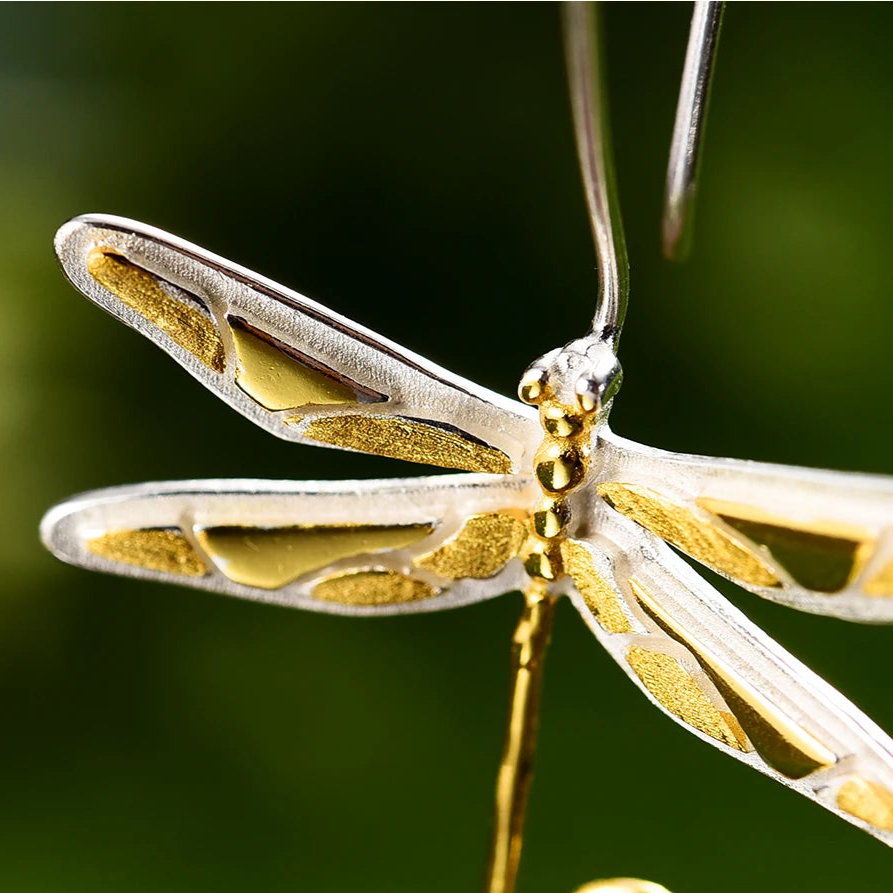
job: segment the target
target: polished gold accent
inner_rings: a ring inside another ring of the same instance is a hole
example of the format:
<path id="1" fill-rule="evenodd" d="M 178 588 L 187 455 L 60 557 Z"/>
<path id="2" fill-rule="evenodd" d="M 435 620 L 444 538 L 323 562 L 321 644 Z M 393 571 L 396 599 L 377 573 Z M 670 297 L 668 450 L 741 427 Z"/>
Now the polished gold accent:
<path id="1" fill-rule="evenodd" d="M 229 322 L 238 361 L 236 384 L 250 397 L 266 409 L 278 411 L 312 405 L 337 405 L 358 403 L 358 396 L 355 390 L 336 378 L 332 370 L 323 371 L 321 364 L 311 364 L 308 358 L 293 356 L 291 351 L 241 320 L 230 317 Z"/>
<path id="2" fill-rule="evenodd" d="M 102 558 L 160 572 L 188 576 L 202 576 L 207 573 L 207 569 L 191 543 L 180 531 L 162 528 L 146 529 L 128 529 L 109 532 L 86 541 L 86 548 L 92 553 Z"/>
<path id="3" fill-rule="evenodd" d="M 546 394 L 546 384 L 547 374 L 545 370 L 538 368 L 526 370 L 521 379 L 518 390 L 518 394 L 521 400 L 530 405 L 536 405 L 544 399 Z"/>
<path id="4" fill-rule="evenodd" d="M 800 522 L 773 515 L 755 507 L 708 498 L 701 498 L 696 501 L 700 507 L 712 513 L 753 542 L 766 548 L 772 556 L 800 586 L 819 592 L 832 593 L 842 590 L 860 573 L 874 546 L 874 539 L 869 530 L 862 527 L 830 521 Z"/>
<path id="5" fill-rule="evenodd" d="M 576 393 L 576 402 L 581 411 L 587 414 L 594 414 L 599 408 L 600 404 L 598 399 L 591 394 L 583 392 L 583 393 Z"/>
<path id="6" fill-rule="evenodd" d="M 533 580 L 551 582 L 559 579 L 563 571 L 561 562 L 560 543 L 544 542 L 531 536 L 523 547 L 522 558 L 525 571 Z"/>
<path id="7" fill-rule="evenodd" d="M 397 526 L 357 525 L 330 525 L 268 528 L 233 526 L 210 527 L 197 532 L 198 541 L 226 577 L 237 583 L 263 589 L 277 589 L 308 573 L 320 570 L 341 559 L 402 549 L 417 542 L 430 534 L 434 526 L 429 524 L 410 524 Z"/>
<path id="8" fill-rule="evenodd" d="M 220 373 L 225 369 L 225 356 L 223 344 L 212 320 L 195 306 L 172 297 L 162 287 L 154 276 L 119 255 L 109 248 L 100 246 L 91 250 L 86 259 L 87 270 L 93 278 L 127 305 L 163 331 L 177 344 L 195 356 L 214 371 Z"/>
<path id="9" fill-rule="evenodd" d="M 531 517 L 531 536 L 525 548 L 524 563 L 525 571 L 534 580 L 556 581 L 564 573 L 562 555 L 562 542 L 571 518 L 570 508 L 565 499 L 566 494 L 580 485 L 586 475 L 589 448 L 588 437 L 590 426 L 589 421 L 575 410 L 567 407 L 545 392 L 540 399 L 540 420 L 546 434 L 533 458 L 534 472 L 543 494 Z"/>
<path id="10" fill-rule="evenodd" d="M 333 575 L 322 580 L 313 587 L 312 594 L 313 598 L 345 605 L 358 606 L 378 606 L 407 603 L 434 597 L 438 594 L 437 590 L 424 582 L 390 570 L 377 569 Z"/>
<path id="11" fill-rule="evenodd" d="M 860 777 L 854 777 L 847 780 L 839 789 L 837 795 L 837 806 L 842 810 L 882 830 L 893 831 L 893 792 L 884 787 Z"/>
<path id="12" fill-rule="evenodd" d="M 585 460 L 575 445 L 563 440 L 552 440 L 547 438 L 537 451 L 534 460 L 534 471 L 542 489 L 548 493 L 555 494 L 567 492 L 579 484 L 585 473 Z"/>
<path id="13" fill-rule="evenodd" d="M 579 413 L 557 402 L 542 405 L 540 412 L 540 420 L 545 431 L 553 437 L 568 438 L 574 437 L 582 432 L 585 424 L 584 419 Z"/>
<path id="14" fill-rule="evenodd" d="M 312 420 L 302 435 L 309 439 L 379 455 L 413 462 L 469 471 L 503 474 L 512 472 L 512 463 L 508 456 L 496 448 L 487 445 L 456 429 L 441 427 L 411 419 L 371 415 L 338 415 Z"/>
<path id="15" fill-rule="evenodd" d="M 434 551 L 419 557 L 414 562 L 417 566 L 448 579 L 472 578 L 485 579 L 494 576 L 513 558 L 518 555 L 527 536 L 524 512 L 504 511 L 470 516 L 459 532 Z"/>
<path id="16" fill-rule="evenodd" d="M 790 778 L 801 778 L 819 769 L 831 767 L 836 761 L 835 754 L 777 708 L 722 660 L 714 655 L 661 607 L 652 595 L 636 579 L 630 578 L 629 584 L 635 596 L 644 610 L 666 633 L 689 649 L 713 682 L 756 750 L 769 766 Z"/>
<path id="17" fill-rule="evenodd" d="M 549 496 L 544 496 L 539 502 L 532 515 L 533 532 L 542 539 L 553 539 L 561 535 L 568 523 L 570 514 L 567 506 L 563 499 Z"/>
<path id="18" fill-rule="evenodd" d="M 509 712 L 503 753 L 496 788 L 494 823 L 485 889 L 486 893 L 513 893 L 521 854 L 523 830 L 537 734 L 543 669 L 550 636 L 554 611 L 554 601 L 544 585 L 534 583 L 525 595 L 525 607 L 514 635 L 511 654 L 512 670 Z"/>
<path id="19" fill-rule="evenodd" d="M 864 590 L 867 595 L 880 597 L 889 596 L 893 596 L 893 561 L 890 561 L 878 572 L 867 581 L 864 586 Z"/>
<path id="20" fill-rule="evenodd" d="M 665 709 L 699 731 L 743 753 L 749 750 L 746 737 L 737 720 L 731 714 L 719 710 L 708 698 L 691 675 L 684 670 L 676 658 L 635 646 L 628 651 L 626 659 L 644 686 Z"/>
<path id="21" fill-rule="evenodd" d="M 519 396 L 522 401 L 531 405 L 535 405 L 542 397 L 543 391 L 540 382 L 533 382 L 528 384 L 522 384 L 519 390 Z"/>
<path id="22" fill-rule="evenodd" d="M 612 585 L 596 570 L 591 554 L 585 544 L 572 540 L 564 540 L 561 545 L 561 553 L 564 569 L 573 581 L 576 588 L 594 617 L 605 630 L 612 633 L 627 633 L 633 631 L 629 620 L 623 611 L 618 593 Z"/>
<path id="23" fill-rule="evenodd" d="M 589 883 L 577 889 L 574 893 L 671 893 L 664 886 L 644 880 L 632 878 L 616 878 Z"/>
<path id="24" fill-rule="evenodd" d="M 612 507 L 635 522 L 704 564 L 732 578 L 754 586 L 767 587 L 779 586 L 780 582 L 774 572 L 755 551 L 749 549 L 716 525 L 698 518 L 692 511 L 665 498 L 653 490 L 634 484 L 614 482 L 599 484 L 597 489 L 600 496 Z"/>
<path id="25" fill-rule="evenodd" d="M 546 435 L 535 453 L 533 461 L 534 472 L 543 494 L 531 517 L 531 535 L 525 547 L 523 562 L 526 573 L 535 580 L 552 582 L 559 579 L 564 572 L 563 546 L 564 534 L 571 520 L 571 511 L 564 497 L 583 482 L 588 467 L 590 419 L 573 408 L 565 406 L 549 393 L 542 391 L 535 402 L 540 402 L 539 418 Z"/>

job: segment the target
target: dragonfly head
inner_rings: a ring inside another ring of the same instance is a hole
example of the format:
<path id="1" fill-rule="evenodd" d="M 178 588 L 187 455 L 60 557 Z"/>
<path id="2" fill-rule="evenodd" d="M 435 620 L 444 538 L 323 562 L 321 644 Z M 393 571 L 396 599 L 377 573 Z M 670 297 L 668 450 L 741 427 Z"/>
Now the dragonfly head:
<path id="1" fill-rule="evenodd" d="M 540 357 L 529 366 L 522 377 L 518 392 L 521 399 L 527 404 L 541 406 L 550 403 L 591 416 L 605 415 L 609 402 L 619 389 L 622 379 L 621 367 L 611 346 L 603 341 L 590 338 L 577 339 Z"/>

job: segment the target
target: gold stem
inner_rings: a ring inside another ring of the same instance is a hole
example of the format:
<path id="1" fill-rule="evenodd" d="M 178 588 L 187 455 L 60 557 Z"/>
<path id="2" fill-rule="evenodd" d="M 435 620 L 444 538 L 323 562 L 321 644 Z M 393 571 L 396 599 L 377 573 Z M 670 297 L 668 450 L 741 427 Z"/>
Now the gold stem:
<path id="1" fill-rule="evenodd" d="M 525 607 L 514 635 L 511 654 L 512 672 L 509 709 L 503 753 L 496 786 L 494 823 L 485 893 L 513 893 L 521 854 L 524 823 L 535 750 L 543 669 L 550 637 L 555 600 L 548 593 L 544 582 L 536 582 L 525 592 Z"/>

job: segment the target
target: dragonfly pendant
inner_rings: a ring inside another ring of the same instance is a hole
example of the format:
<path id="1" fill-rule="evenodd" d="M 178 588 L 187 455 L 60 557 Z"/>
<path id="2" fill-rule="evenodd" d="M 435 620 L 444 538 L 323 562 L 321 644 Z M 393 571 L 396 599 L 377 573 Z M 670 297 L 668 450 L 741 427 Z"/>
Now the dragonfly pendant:
<path id="1" fill-rule="evenodd" d="M 893 622 L 893 479 L 670 453 L 625 440 L 609 428 L 609 411 L 622 382 L 616 351 L 622 314 L 623 262 L 618 252 L 599 250 L 601 299 L 592 332 L 534 361 L 520 380 L 519 401 L 505 398 L 451 373 L 301 295 L 157 229 L 114 216 L 84 216 L 61 227 L 55 246 L 66 276 L 89 299 L 158 345 L 216 395 L 267 432 L 296 443 L 357 451 L 449 469 L 451 473 L 410 479 L 328 482 L 225 480 L 149 483 L 85 493 L 54 507 L 43 520 L 42 539 L 58 558 L 93 570 L 186 585 L 247 599 L 357 617 L 452 609 L 520 589 L 528 593 L 521 649 L 548 634 L 548 609 L 556 597 L 567 596 L 601 644 L 652 703 L 693 734 L 893 845 L 893 741 L 859 710 L 761 631 L 684 561 L 675 549 L 760 597 L 813 613 L 868 623 Z M 583 168 L 592 217 L 610 235 L 612 212 L 598 133 L 580 109 L 593 104 L 592 37 L 570 11 L 567 40 Z"/>

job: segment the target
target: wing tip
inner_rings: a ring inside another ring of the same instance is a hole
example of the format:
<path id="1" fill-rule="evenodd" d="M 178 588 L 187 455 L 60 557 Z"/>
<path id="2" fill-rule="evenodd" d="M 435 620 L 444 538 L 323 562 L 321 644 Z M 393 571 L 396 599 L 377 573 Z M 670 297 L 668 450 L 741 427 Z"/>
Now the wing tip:
<path id="1" fill-rule="evenodd" d="M 111 228 L 129 231 L 137 231 L 145 229 L 145 225 L 131 219 L 115 215 L 91 212 L 75 216 L 64 222 L 58 229 L 54 237 L 54 244 L 57 255 L 61 257 L 66 246 L 71 242 L 73 237 L 87 230 L 103 228 Z"/>
<path id="2" fill-rule="evenodd" d="M 76 498 L 70 498 L 54 504 L 43 516 L 39 525 L 39 535 L 41 543 L 56 558 L 66 563 L 75 565 L 80 563 L 68 546 L 70 537 L 66 531 L 67 523 L 77 513 L 79 506 Z"/>
<path id="3" fill-rule="evenodd" d="M 97 230 L 113 227 L 124 229 L 131 221 L 109 215 L 95 214 L 85 214 L 71 218 L 60 226 L 54 237 L 54 249 L 57 260 L 64 275 L 74 287 L 95 302 L 91 296 L 89 287 L 90 279 L 87 269 L 87 256 L 98 241 L 95 234 Z"/>

